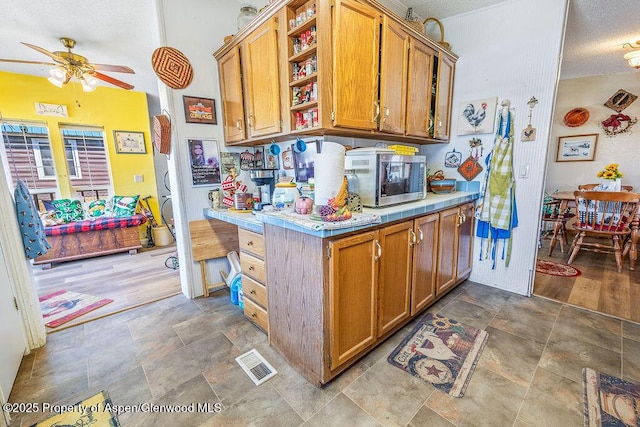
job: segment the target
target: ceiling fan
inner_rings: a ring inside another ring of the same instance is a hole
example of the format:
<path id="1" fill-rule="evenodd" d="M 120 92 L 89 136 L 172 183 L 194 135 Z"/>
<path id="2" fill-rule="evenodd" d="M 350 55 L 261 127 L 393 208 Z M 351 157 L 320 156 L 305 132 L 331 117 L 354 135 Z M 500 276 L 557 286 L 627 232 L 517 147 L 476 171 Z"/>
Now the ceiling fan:
<path id="1" fill-rule="evenodd" d="M 55 85 L 59 87 L 67 83 L 73 78 L 78 79 L 82 84 L 84 91 L 91 91 L 96 89 L 98 79 L 118 87 L 129 90 L 135 86 L 99 72 L 101 71 L 116 72 L 134 74 L 134 70 L 126 66 L 102 64 L 90 63 L 86 57 L 76 54 L 71 51 L 74 47 L 76 43 L 74 39 L 63 37 L 60 40 L 67 51 L 57 51 L 51 52 L 45 49 L 25 42 L 20 42 L 24 45 L 46 55 L 55 61 L 55 63 L 47 62 L 5 59 L 0 59 L 0 62 L 20 63 L 50 65 L 56 67 L 49 71 L 50 76 L 48 80 Z"/>

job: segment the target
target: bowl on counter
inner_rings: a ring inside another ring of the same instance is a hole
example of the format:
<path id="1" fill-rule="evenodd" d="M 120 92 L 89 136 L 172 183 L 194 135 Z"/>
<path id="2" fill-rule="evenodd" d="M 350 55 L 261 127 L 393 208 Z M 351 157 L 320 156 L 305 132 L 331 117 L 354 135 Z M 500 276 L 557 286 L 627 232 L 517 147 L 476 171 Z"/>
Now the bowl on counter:
<path id="1" fill-rule="evenodd" d="M 456 179 L 442 179 L 440 180 L 431 180 L 430 185 L 431 191 L 436 194 L 448 194 L 454 192 L 456 187 Z"/>

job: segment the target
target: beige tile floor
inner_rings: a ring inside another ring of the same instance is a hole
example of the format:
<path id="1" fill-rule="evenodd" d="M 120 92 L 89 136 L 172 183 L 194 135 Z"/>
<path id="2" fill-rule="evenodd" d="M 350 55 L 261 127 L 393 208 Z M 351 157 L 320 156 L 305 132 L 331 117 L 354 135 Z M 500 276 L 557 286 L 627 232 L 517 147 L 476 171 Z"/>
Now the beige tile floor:
<path id="1" fill-rule="evenodd" d="M 488 331 L 489 339 L 463 398 L 454 398 L 389 364 L 386 357 L 414 325 L 409 324 L 323 389 L 317 389 L 304 379 L 269 346 L 265 335 L 247 321 L 224 293 L 205 299 L 189 300 L 180 295 L 112 316 L 51 334 L 47 345 L 24 358 L 9 402 L 28 402 L 72 404 L 106 388 L 115 405 L 131 405 L 144 402 L 160 404 L 220 403 L 223 409 L 220 413 L 121 413 L 118 418 L 123 426 L 379 426 L 582 426 L 581 369 L 588 367 L 632 381 L 640 381 L 640 325 L 597 314 L 537 297 L 528 298 L 467 281 L 428 309 Z M 256 347 L 279 372 L 275 377 L 257 388 L 241 370 L 233 358 Z M 11 426 L 27 426 L 52 414 L 16 414 Z"/>

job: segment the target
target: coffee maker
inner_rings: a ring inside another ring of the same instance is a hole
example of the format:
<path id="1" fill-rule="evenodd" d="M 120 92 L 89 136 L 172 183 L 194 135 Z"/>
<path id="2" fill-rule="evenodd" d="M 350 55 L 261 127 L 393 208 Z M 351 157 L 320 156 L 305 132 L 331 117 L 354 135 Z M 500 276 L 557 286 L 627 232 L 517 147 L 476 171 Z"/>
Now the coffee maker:
<path id="1" fill-rule="evenodd" d="M 262 205 L 271 204 L 271 198 L 275 187 L 275 183 L 277 175 L 277 169 L 250 169 L 250 180 L 255 183 L 258 188 L 258 191 L 260 195 L 260 200 Z"/>

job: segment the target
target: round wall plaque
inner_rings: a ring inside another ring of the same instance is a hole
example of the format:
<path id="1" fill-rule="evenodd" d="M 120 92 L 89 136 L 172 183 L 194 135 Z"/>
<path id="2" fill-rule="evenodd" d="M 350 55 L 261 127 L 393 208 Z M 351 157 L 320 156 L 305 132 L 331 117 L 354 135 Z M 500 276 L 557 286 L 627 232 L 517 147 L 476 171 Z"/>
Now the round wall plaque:
<path id="1" fill-rule="evenodd" d="M 152 55 L 152 66 L 160 80 L 168 86 L 174 89 L 184 89 L 191 83 L 193 75 L 193 70 L 191 65 L 185 55 L 175 48 L 167 47 L 160 47 L 155 50 Z"/>

